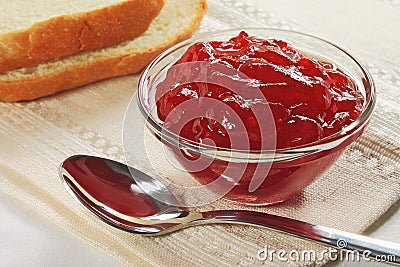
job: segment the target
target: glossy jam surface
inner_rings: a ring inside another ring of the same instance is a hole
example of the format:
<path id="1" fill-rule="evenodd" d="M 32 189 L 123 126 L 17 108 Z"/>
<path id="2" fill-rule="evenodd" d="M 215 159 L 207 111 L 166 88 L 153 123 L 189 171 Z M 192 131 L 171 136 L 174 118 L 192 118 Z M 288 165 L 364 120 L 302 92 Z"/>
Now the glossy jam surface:
<path id="1" fill-rule="evenodd" d="M 364 110 L 366 100 L 353 80 L 333 64 L 297 50 L 289 44 L 281 40 L 257 38 L 243 32 L 227 41 L 211 41 L 192 45 L 174 65 L 168 69 L 161 82 L 157 83 L 155 97 L 158 118 L 162 123 L 162 127 L 184 138 L 203 144 L 226 148 L 245 150 L 256 154 L 258 150 L 271 149 L 289 149 L 313 143 L 338 132 L 356 120 Z M 212 191 L 219 194 L 224 183 L 229 183 L 231 190 L 223 197 L 239 203 L 253 205 L 265 205 L 285 201 L 300 193 L 334 163 L 343 150 L 361 134 L 362 131 L 347 132 L 347 138 L 325 150 L 319 150 L 311 154 L 295 156 L 289 160 L 276 160 L 271 163 L 263 161 L 250 163 L 245 159 L 208 159 L 198 154 L 189 152 L 177 146 L 167 144 L 183 167 L 188 171 L 202 184 L 213 185 Z M 258 178 L 262 181 L 255 190 L 250 189 L 254 180 Z"/>
<path id="2" fill-rule="evenodd" d="M 272 134 L 276 134 L 276 149 L 291 148 L 314 142 L 337 132 L 357 119 L 363 110 L 365 100 L 351 79 L 333 65 L 305 55 L 282 40 L 263 39 L 247 35 L 244 31 L 228 41 L 216 41 L 197 43 L 190 47 L 175 66 L 191 62 L 208 62 L 210 66 L 218 64 L 228 70 L 233 70 L 241 75 L 226 74 L 216 75 L 208 82 L 197 78 L 203 72 L 195 67 L 179 68 L 179 71 L 168 71 L 165 80 L 160 84 L 156 94 L 157 114 L 162 121 L 170 121 L 164 127 L 168 128 L 172 124 L 182 124 L 177 135 L 201 143 L 206 139 L 210 139 L 219 147 L 242 149 L 247 147 L 232 147 L 230 138 L 247 136 L 251 151 L 260 149 L 263 142 L 269 142 L 267 133 L 260 126 L 260 119 L 255 114 L 272 111 L 275 127 Z M 199 116 L 188 121 L 182 121 L 181 114 L 196 113 L 196 109 L 205 109 L 205 116 Z M 204 97 L 220 101 L 221 105 L 202 106 Z M 190 105 L 180 105 L 188 100 L 192 101 Z M 245 132 L 238 126 L 241 122 L 245 128 Z M 187 78 L 183 84 L 181 77 Z M 206 117 L 211 114 L 212 118 Z"/>

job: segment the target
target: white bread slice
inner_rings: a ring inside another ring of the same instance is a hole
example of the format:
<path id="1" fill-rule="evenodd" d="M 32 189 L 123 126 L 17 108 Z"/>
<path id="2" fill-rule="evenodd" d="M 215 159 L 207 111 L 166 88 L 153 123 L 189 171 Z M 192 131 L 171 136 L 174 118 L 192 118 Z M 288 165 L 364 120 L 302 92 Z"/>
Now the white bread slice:
<path id="1" fill-rule="evenodd" d="M 138 36 L 146 31 L 152 21 L 159 13 L 164 4 L 164 0 L 67 0 L 13 0 L 11 1 L 2 1 L 0 8 L 0 72 L 33 65 L 66 56 L 75 54 L 81 51 L 96 49 L 118 44 Z"/>
<path id="2" fill-rule="evenodd" d="M 176 43 L 190 37 L 198 28 L 207 8 L 206 0 L 167 0 L 159 15 L 154 20 L 146 32 L 140 36 L 132 40 L 116 46 L 93 51 L 84 52 L 58 60 L 49 62 L 32 67 L 15 70 L 0 74 L 0 101 L 13 102 L 23 100 L 30 100 L 45 96 L 107 78 L 139 72 L 144 67 L 156 56 L 164 50 Z"/>

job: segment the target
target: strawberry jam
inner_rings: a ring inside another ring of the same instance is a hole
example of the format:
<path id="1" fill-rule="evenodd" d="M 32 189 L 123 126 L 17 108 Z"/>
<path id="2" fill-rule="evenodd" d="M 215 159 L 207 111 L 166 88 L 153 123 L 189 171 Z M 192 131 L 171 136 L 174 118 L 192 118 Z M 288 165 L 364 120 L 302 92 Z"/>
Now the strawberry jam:
<path id="1" fill-rule="evenodd" d="M 285 42 L 278 40 L 269 40 L 248 36 L 244 31 L 237 36 L 225 42 L 217 41 L 195 44 L 189 48 L 176 65 L 198 61 L 224 65 L 228 69 L 234 69 L 244 77 L 241 84 L 237 83 L 237 75 L 225 76 L 222 85 L 212 82 L 196 81 L 199 71 L 192 67 L 179 68 L 180 72 L 170 71 L 158 91 L 157 101 L 158 117 L 165 122 L 171 111 L 187 100 L 199 100 L 174 114 L 191 112 L 200 106 L 203 98 L 212 98 L 225 104 L 208 107 L 204 114 L 214 114 L 212 119 L 201 116 L 184 123 L 179 133 L 182 137 L 201 143 L 206 138 L 212 139 L 216 146 L 231 148 L 230 136 L 243 135 L 242 128 L 238 133 L 238 119 L 244 124 L 250 145 L 250 149 L 260 150 L 263 134 L 253 110 L 263 110 L 267 104 L 273 115 L 276 131 L 276 148 L 281 149 L 299 146 L 314 142 L 337 132 L 358 118 L 363 109 L 364 99 L 352 80 L 334 66 L 309 57 L 296 50 Z M 185 75 L 189 76 L 183 84 L 176 80 Z M 225 105 L 236 115 L 227 114 Z M 244 91 L 236 88 L 241 85 L 246 89 Z M 175 123 L 179 123 L 176 118 L 169 119 Z M 240 150 L 244 147 L 232 147 Z"/>
<path id="2" fill-rule="evenodd" d="M 213 41 L 193 44 L 174 65 L 168 69 L 162 81 L 158 83 L 154 101 L 156 105 L 158 118 L 163 122 L 163 127 L 191 141 L 216 147 L 252 152 L 271 149 L 289 149 L 317 142 L 340 131 L 358 118 L 365 107 L 365 99 L 358 89 L 354 81 L 335 65 L 297 50 L 286 42 L 279 40 L 258 38 L 241 31 L 239 35 L 227 41 Z M 294 157 L 289 160 L 275 160 L 271 163 L 217 159 L 205 160 L 199 155 L 182 150 L 178 147 L 170 146 L 181 165 L 203 184 L 209 184 L 218 181 L 211 189 L 220 194 L 220 188 L 230 183 L 231 189 L 224 197 L 237 202 L 253 205 L 262 205 L 280 202 L 288 199 L 299 193 L 326 170 L 337 158 L 348 144 L 355 140 L 362 132 L 358 132 L 335 147 L 302 156 Z M 251 188 L 255 177 L 262 178 L 255 188 Z"/>

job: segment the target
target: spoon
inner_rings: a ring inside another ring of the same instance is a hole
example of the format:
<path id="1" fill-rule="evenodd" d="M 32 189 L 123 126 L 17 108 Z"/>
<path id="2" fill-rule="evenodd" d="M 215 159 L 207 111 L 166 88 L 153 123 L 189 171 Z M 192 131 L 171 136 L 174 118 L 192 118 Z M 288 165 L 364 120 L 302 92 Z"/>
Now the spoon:
<path id="1" fill-rule="evenodd" d="M 215 210 L 204 212 L 190 212 L 180 207 L 179 201 L 174 196 L 161 182 L 138 170 L 118 162 L 107 159 L 92 156 L 76 155 L 65 160 L 60 167 L 60 175 L 69 192 L 89 210 L 110 225 L 132 233 L 150 235 L 161 235 L 194 225 L 217 223 L 229 223 L 253 225 L 260 226 L 286 233 L 305 239 L 312 240 L 335 248 L 358 251 L 362 255 L 370 258 L 394 255 L 393 263 L 400 264 L 400 244 L 379 240 L 326 227 L 314 225 L 293 219 L 258 212 L 242 210 Z M 174 205 L 164 203 L 173 203 Z"/>

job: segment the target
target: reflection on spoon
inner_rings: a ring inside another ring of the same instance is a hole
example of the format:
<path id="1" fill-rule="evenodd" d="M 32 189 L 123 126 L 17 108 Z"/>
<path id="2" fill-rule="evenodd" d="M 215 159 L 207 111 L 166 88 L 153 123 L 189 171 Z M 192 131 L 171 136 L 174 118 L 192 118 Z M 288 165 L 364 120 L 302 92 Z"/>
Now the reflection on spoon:
<path id="1" fill-rule="evenodd" d="M 355 250 L 361 253 L 368 251 L 367 256 L 372 257 L 384 255 L 395 255 L 395 263 L 400 264 L 400 245 L 359 235 L 349 233 L 326 227 L 314 225 L 296 220 L 258 212 L 242 210 L 218 210 L 203 212 L 191 212 L 179 207 L 179 202 L 161 182 L 135 169 L 114 161 L 97 157 L 78 155 L 66 159 L 60 167 L 60 175 L 70 193 L 93 213 L 109 224 L 123 230 L 137 234 L 160 235 L 194 225 L 216 223 L 230 223 L 254 225 L 265 227 L 342 249 Z M 166 203 L 175 203 L 175 205 L 166 204 L 159 200 L 165 200 Z"/>

